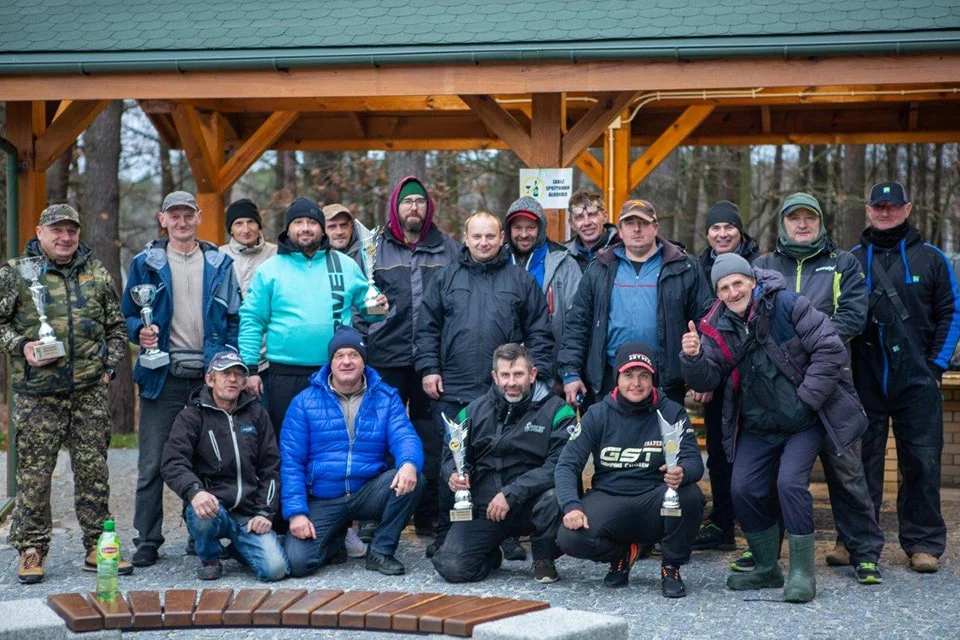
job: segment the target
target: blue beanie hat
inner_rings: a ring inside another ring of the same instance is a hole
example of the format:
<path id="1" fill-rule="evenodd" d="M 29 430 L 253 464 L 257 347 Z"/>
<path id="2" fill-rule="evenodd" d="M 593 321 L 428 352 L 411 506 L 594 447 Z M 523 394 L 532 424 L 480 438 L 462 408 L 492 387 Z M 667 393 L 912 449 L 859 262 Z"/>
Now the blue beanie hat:
<path id="1" fill-rule="evenodd" d="M 362 337 L 354 328 L 344 325 L 340 325 L 328 345 L 328 356 L 331 361 L 336 351 L 342 348 L 353 348 L 360 354 L 365 364 L 367 359 L 367 354 L 365 344 Z"/>

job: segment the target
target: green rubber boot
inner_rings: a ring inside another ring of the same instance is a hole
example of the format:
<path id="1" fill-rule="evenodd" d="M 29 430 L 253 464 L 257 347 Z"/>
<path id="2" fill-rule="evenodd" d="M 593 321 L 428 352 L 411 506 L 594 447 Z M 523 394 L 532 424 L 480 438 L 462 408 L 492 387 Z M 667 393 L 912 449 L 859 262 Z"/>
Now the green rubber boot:
<path id="1" fill-rule="evenodd" d="M 764 531 L 753 533 L 745 533 L 755 564 L 754 570 L 748 573 L 738 573 L 728 576 L 727 583 L 728 588 L 735 590 L 755 590 L 765 588 L 781 588 L 784 584 L 784 578 L 778 562 L 778 553 L 780 541 L 779 526 L 775 525 Z"/>
<path id="2" fill-rule="evenodd" d="M 784 590 L 784 601 L 789 602 L 808 602 L 814 599 L 816 592 L 815 570 L 814 563 L 814 534 L 802 535 L 788 534 L 790 567 L 787 582 Z"/>

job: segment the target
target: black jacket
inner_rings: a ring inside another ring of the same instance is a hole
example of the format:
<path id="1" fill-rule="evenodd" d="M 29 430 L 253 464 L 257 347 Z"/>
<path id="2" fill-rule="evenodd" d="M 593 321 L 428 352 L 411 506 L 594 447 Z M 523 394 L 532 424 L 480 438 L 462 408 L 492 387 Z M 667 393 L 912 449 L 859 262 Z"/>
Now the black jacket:
<path id="1" fill-rule="evenodd" d="M 751 237 L 743 232 L 741 243 L 735 252 L 745 259 L 752 265 L 760 256 L 760 251 L 758 243 Z M 712 248 L 709 246 L 699 254 L 698 259 L 708 287 L 710 288 L 712 267 L 716 259 Z"/>
<path id="2" fill-rule="evenodd" d="M 683 469 L 683 486 L 701 480 L 704 468 L 695 433 L 683 407 L 654 390 L 654 399 L 646 413 L 631 415 L 620 407 L 616 399 L 617 390 L 592 406 L 583 417 L 581 425 L 573 430 L 556 466 L 555 479 L 557 498 L 563 513 L 582 508 L 578 488 L 580 476 L 589 455 L 593 454 L 595 469 L 592 484 L 592 489 L 619 496 L 637 496 L 664 485 L 664 473 L 658 470 L 665 462 L 661 433 L 657 413 L 658 409 L 671 424 L 684 419 L 687 428 L 681 441 L 678 463 Z"/>
<path id="3" fill-rule="evenodd" d="M 582 279 L 572 307 L 568 313 L 564 334 L 564 343 L 559 350 L 557 367 L 565 382 L 570 375 L 580 375 L 586 386 L 596 394 L 600 392 L 606 361 L 606 344 L 611 295 L 618 267 L 618 259 L 614 252 L 617 245 L 606 250 L 589 266 Z M 660 386 L 666 388 L 684 383 L 678 361 L 682 336 L 687 330 L 687 321 L 698 320 L 711 297 L 709 287 L 698 264 L 678 246 L 658 236 L 657 240 L 661 245 L 663 263 L 657 285 L 659 349 L 656 358 Z"/>
<path id="4" fill-rule="evenodd" d="M 960 337 L 960 295 L 952 266 L 941 250 L 923 242 L 917 229 L 910 226 L 902 240 L 891 249 L 883 249 L 871 243 L 869 229 L 862 234 L 860 244 L 851 251 L 863 267 L 869 299 L 869 310 L 866 330 L 853 343 L 854 380 L 865 405 L 876 407 L 880 398 L 895 397 L 908 388 L 934 379 L 939 380 L 947 367 Z M 886 271 L 909 317 L 905 322 L 892 302 L 884 293 L 874 271 L 878 267 Z"/>
<path id="5" fill-rule="evenodd" d="M 378 236 L 374 272 L 375 284 L 389 300 L 390 309 L 384 320 L 368 326 L 368 343 L 369 365 L 375 367 L 411 367 L 414 363 L 414 350 L 415 332 L 424 294 L 429 289 L 431 281 L 440 269 L 458 261 L 460 244 L 441 232 L 436 226 L 432 226 L 426 236 L 412 248 L 398 240 L 388 231 Z"/>
<path id="6" fill-rule="evenodd" d="M 444 391 L 441 399 L 466 404 L 483 394 L 491 385 L 492 355 L 497 346 L 507 343 L 523 343 L 531 352 L 540 378 L 551 381 L 553 374 L 553 340 L 545 298 L 534 278 L 522 268 L 509 264 L 509 255 L 506 246 L 491 262 L 481 263 L 473 261 L 464 246 L 458 262 L 440 270 L 424 294 L 416 339 L 415 367 L 421 375 L 438 374 L 442 376 Z"/>
<path id="7" fill-rule="evenodd" d="M 469 419 L 465 459 L 471 483 L 471 492 L 475 505 L 484 509 L 497 493 L 502 491 L 511 509 L 537 498 L 554 485 L 554 468 L 569 435 L 568 427 L 574 422 L 574 412 L 564 401 L 552 393 L 546 384 L 538 381 L 534 386 L 527 400 L 511 405 L 495 385 L 460 412 L 457 417 L 457 423 Z M 456 470 L 449 448 L 444 446 L 440 481 L 445 482 Z"/>
<path id="8" fill-rule="evenodd" d="M 583 245 L 579 236 L 575 236 L 563 244 L 571 253 L 575 258 L 582 271 L 585 271 L 589 265 L 597 258 L 600 252 L 620 242 L 620 238 L 618 230 L 616 226 L 610 223 L 605 223 L 602 234 L 596 243 L 591 248 L 587 248 Z"/>
<path id="9" fill-rule="evenodd" d="M 278 510 L 279 482 L 279 453 L 273 428 L 266 410 L 246 392 L 241 392 L 236 409 L 229 415 L 215 404 L 209 387 L 205 386 L 191 397 L 189 404 L 178 414 L 164 448 L 161 471 L 164 482 L 184 501 L 190 501 L 201 490 L 211 493 L 241 524 L 258 515 L 271 519 Z"/>

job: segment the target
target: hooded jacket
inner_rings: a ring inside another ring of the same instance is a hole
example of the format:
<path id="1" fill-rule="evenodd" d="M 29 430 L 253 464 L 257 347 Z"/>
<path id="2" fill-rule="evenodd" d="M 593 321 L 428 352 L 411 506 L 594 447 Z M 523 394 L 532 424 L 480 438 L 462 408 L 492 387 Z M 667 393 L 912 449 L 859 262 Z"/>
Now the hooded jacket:
<path id="1" fill-rule="evenodd" d="M 543 382 L 537 381 L 526 398 L 517 403 L 508 403 L 497 386 L 493 384 L 485 394 L 473 401 L 456 416 L 457 423 L 468 420 L 465 465 L 470 478 L 472 496 L 476 505 L 484 507 L 501 491 L 512 509 L 536 498 L 554 486 L 554 468 L 569 435 L 568 428 L 573 424 L 575 412 Z M 444 446 L 440 478 L 444 482 L 457 471 L 449 448 Z"/>
<path id="2" fill-rule="evenodd" d="M 204 367 L 208 366 L 213 356 L 226 348 L 236 349 L 241 295 L 232 259 L 219 251 L 215 245 L 198 240 L 204 258 L 203 273 L 203 303 L 204 335 L 203 339 Z M 157 288 L 156 298 L 152 306 L 154 322 L 159 328 L 158 349 L 169 352 L 170 330 L 173 313 L 172 277 L 166 254 L 168 239 L 162 238 L 150 242 L 143 251 L 133 258 L 121 303 L 121 309 L 125 317 L 129 340 L 139 345 L 139 332 L 143 325 L 139 307 L 133 300 L 130 293 L 132 287 L 141 284 L 154 284 Z M 138 361 L 134 370 L 134 380 L 139 386 L 141 398 L 157 399 L 163 387 L 170 366 L 151 369 L 143 368 Z M 249 364 L 255 371 L 259 358 L 260 344 L 259 340 Z"/>
<path id="3" fill-rule="evenodd" d="M 616 496 L 636 496 L 664 486 L 664 473 L 658 470 L 665 462 L 661 432 L 657 410 L 671 423 L 683 420 L 687 426 L 680 444 L 678 463 L 683 469 L 683 485 L 698 482 L 703 475 L 704 468 L 695 433 L 682 406 L 670 400 L 655 389 L 651 391 L 653 398 L 646 412 L 637 415 L 626 412 L 617 402 L 616 389 L 601 401 L 592 405 L 583 417 L 581 424 L 573 427 L 568 443 L 561 454 L 555 470 L 556 495 L 563 513 L 582 508 L 579 486 L 580 476 L 589 455 L 593 453 L 594 465 L 592 489 Z"/>
<path id="4" fill-rule="evenodd" d="M 325 365 L 310 377 L 310 386 L 294 398 L 285 416 L 280 437 L 283 516 L 288 519 L 308 513 L 308 499 L 332 499 L 355 494 L 365 484 L 388 468 L 387 455 L 391 455 L 397 468 L 411 462 L 419 473 L 423 466 L 423 451 L 421 442 L 410 421 L 397 391 L 382 381 L 378 373 L 367 365 L 364 370 L 367 388 L 357 408 L 351 437 L 339 398 L 329 384 L 330 366 Z"/>
<path id="5" fill-rule="evenodd" d="M 618 259 L 614 252 L 618 244 L 601 253 L 585 272 L 565 323 L 564 342 L 559 351 L 557 365 L 565 383 L 582 378 L 585 384 L 595 394 L 599 394 L 607 362 L 606 347 L 611 296 L 618 267 Z M 659 341 L 656 363 L 660 387 L 665 388 L 682 384 L 683 380 L 676 355 L 681 351 L 681 341 L 689 320 L 697 321 L 711 296 L 699 265 L 678 246 L 658 236 L 663 262 L 657 285 L 657 329 Z"/>
<path id="6" fill-rule="evenodd" d="M 424 295 L 416 339 L 415 367 L 420 375 L 441 374 L 444 390 L 441 399 L 465 405 L 484 393 L 491 384 L 492 354 L 497 347 L 506 343 L 523 343 L 531 352 L 540 378 L 550 380 L 553 375 L 553 342 L 545 298 L 533 277 L 517 266 L 509 264 L 508 250 L 505 246 L 493 260 L 484 263 L 474 262 L 465 246 L 458 262 L 440 270 Z"/>
<path id="7" fill-rule="evenodd" d="M 459 260 L 460 244 L 439 230 L 433 222 L 434 206 L 432 199 L 427 195 L 427 210 L 423 230 L 417 244 L 409 245 L 404 240 L 398 214 L 397 197 L 403 185 L 411 181 L 420 182 L 416 177 L 408 176 L 399 182 L 390 200 L 390 223 L 387 231 L 377 238 L 374 272 L 376 285 L 390 302 L 390 309 L 386 317 L 370 326 L 368 332 L 369 364 L 374 367 L 413 367 L 415 336 L 425 292 L 440 269 Z"/>
<path id="8" fill-rule="evenodd" d="M 192 395 L 188 405 L 177 415 L 163 451 L 161 474 L 165 483 L 185 502 L 189 502 L 202 490 L 214 495 L 225 509 L 243 525 L 254 515 L 272 519 L 278 510 L 280 458 L 274 431 L 267 412 L 252 396 L 242 390 L 233 413 L 226 412 L 215 404 L 210 387 L 204 386 Z"/>
<path id="9" fill-rule="evenodd" d="M 19 393 L 36 394 L 67 392 L 92 386 L 101 382 L 103 374 L 117 367 L 127 351 L 124 321 L 117 292 L 112 277 L 84 244 L 80 244 L 70 263 L 61 266 L 47 261 L 47 270 L 39 281 L 45 288 L 45 314 L 59 341 L 63 342 L 66 355 L 50 365 L 39 368 L 28 366 L 22 349 L 27 342 L 37 340 L 41 323 L 28 282 L 18 275 L 14 259 L 0 267 L 0 351 L 10 354 L 11 374 L 14 390 Z M 38 239 L 34 237 L 25 244 L 24 257 L 44 256 Z"/>
<path id="10" fill-rule="evenodd" d="M 319 367 L 328 361 L 327 346 L 337 326 L 343 324 L 350 326 L 352 309 L 362 309 L 367 287 L 367 282 L 356 262 L 344 254 L 330 248 L 328 238 L 324 236 L 321 246 L 311 258 L 295 249 L 284 231 L 279 238 L 278 255 L 262 265 L 255 273 L 240 311 L 239 349 L 241 358 L 251 371 L 255 371 L 260 357 L 261 342 L 266 334 L 266 357 L 268 361 L 291 365 Z"/>
<path id="11" fill-rule="evenodd" d="M 618 230 L 616 226 L 610 223 L 605 223 L 600 238 L 592 247 L 588 248 L 583 245 L 579 236 L 575 236 L 563 244 L 576 259 L 582 271 L 585 271 L 590 264 L 597 258 L 602 251 L 620 242 L 620 238 Z"/>
<path id="12" fill-rule="evenodd" d="M 724 383 L 723 418 L 723 445 L 729 461 L 734 460 L 739 429 L 743 427 L 766 438 L 781 438 L 814 426 L 819 418 L 837 451 L 842 452 L 866 430 L 866 417 L 853 386 L 845 347 L 828 317 L 816 309 L 806 297 L 785 290 L 785 280 L 778 272 L 753 268 L 757 283 L 745 321 L 717 301 L 700 322 L 701 353 L 693 358 L 681 353 L 680 362 L 686 382 L 697 392 L 713 391 Z"/>
<path id="13" fill-rule="evenodd" d="M 256 269 L 263 263 L 277 254 L 277 245 L 266 241 L 261 233 L 258 241 L 254 246 L 248 247 L 231 238 L 227 244 L 220 246 L 219 250 L 232 258 L 241 290 L 242 295 L 245 295 Z"/>
<path id="14" fill-rule="evenodd" d="M 884 398 L 893 398 L 912 386 L 941 378 L 960 339 L 960 294 L 953 269 L 946 255 L 933 245 L 922 242 L 919 231 L 910 225 L 901 241 L 888 250 L 872 244 L 869 228 L 862 234 L 860 244 L 851 251 L 863 268 L 869 300 L 867 328 L 853 344 L 853 358 L 857 388 L 868 407 L 881 407 Z M 899 299 L 910 316 L 905 321 L 885 293 L 874 271 L 879 268 L 886 271 Z"/>

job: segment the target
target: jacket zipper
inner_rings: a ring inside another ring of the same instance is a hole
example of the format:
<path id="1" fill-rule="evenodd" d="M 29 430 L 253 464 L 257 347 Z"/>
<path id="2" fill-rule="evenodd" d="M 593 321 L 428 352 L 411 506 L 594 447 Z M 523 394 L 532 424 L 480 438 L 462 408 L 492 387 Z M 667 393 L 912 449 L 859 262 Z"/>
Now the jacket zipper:
<path id="1" fill-rule="evenodd" d="M 882 391 L 885 398 L 887 396 L 888 378 L 889 368 L 885 342 L 884 337 L 884 325 L 880 324 L 878 328 L 879 336 L 879 349 L 881 353 L 883 365 L 882 378 Z"/>
<path id="2" fill-rule="evenodd" d="M 221 453 L 213 431 L 211 428 L 208 433 L 214 452 L 218 462 L 222 465 L 223 460 L 222 459 Z"/>
<path id="3" fill-rule="evenodd" d="M 266 503 L 269 507 L 273 502 L 276 492 L 275 480 L 272 478 L 268 486 L 267 492 Z"/>
<path id="4" fill-rule="evenodd" d="M 236 500 L 231 510 L 236 509 L 240 504 L 242 497 L 242 467 L 238 444 L 234 426 L 233 416 L 227 413 L 231 437 L 235 455 L 236 462 L 237 492 Z"/>
<path id="5" fill-rule="evenodd" d="M 356 435 L 359 417 L 363 403 L 369 392 L 369 388 L 367 394 L 366 392 L 357 407 L 357 410 L 354 416 L 354 424 L 353 435 L 350 435 L 350 431 L 347 427 L 346 422 L 346 415 L 344 415 L 344 427 L 347 431 L 349 441 L 345 477 L 344 481 L 345 485 L 345 496 L 348 497 L 351 495 L 350 482 L 350 476 L 352 468 L 352 458 Z"/>

